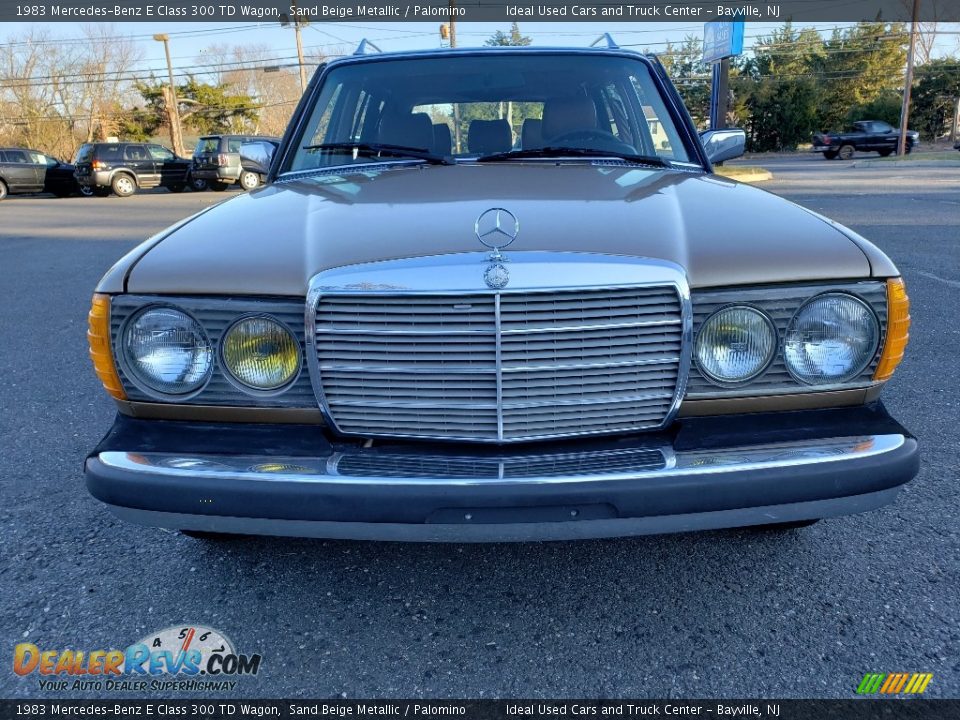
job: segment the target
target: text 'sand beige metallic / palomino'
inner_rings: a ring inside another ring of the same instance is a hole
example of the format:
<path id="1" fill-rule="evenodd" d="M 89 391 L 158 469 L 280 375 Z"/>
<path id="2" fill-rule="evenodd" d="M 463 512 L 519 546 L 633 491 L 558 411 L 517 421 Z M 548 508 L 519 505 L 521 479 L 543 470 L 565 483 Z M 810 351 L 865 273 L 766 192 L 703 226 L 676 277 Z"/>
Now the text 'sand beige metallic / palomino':
<path id="1" fill-rule="evenodd" d="M 714 175 L 711 164 L 743 153 L 744 133 L 727 129 L 699 135 L 657 59 L 609 46 L 587 49 L 510 48 L 357 55 L 326 64 L 314 77 L 280 146 L 245 145 L 245 161 L 270 168 L 266 186 L 190 217 L 138 246 L 107 273 L 94 294 L 89 337 L 96 372 L 120 409 L 113 427 L 85 462 L 88 489 L 123 519 L 188 531 L 413 540 L 512 540 L 598 537 L 751 525 L 787 527 L 885 505 L 918 470 L 917 442 L 884 408 L 878 396 L 903 356 L 910 321 L 905 288 L 895 265 L 875 246 L 847 228 L 769 193 Z"/>

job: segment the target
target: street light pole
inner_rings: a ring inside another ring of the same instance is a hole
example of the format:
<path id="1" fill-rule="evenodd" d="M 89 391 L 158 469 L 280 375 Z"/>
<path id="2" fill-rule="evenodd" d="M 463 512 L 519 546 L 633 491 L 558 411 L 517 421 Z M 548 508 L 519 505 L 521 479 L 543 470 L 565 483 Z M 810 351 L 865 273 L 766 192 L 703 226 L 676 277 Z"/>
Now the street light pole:
<path id="1" fill-rule="evenodd" d="M 169 87 L 168 91 L 165 95 L 172 148 L 175 154 L 179 156 L 185 156 L 185 151 L 183 145 L 182 133 L 171 59 L 169 48 L 169 36 L 165 34 L 155 34 L 152 39 L 163 43 L 164 47 L 168 71 Z"/>
<path id="2" fill-rule="evenodd" d="M 912 87 L 917 26 L 920 0 L 913 0 L 912 17 L 905 83 L 901 112 L 899 138 L 898 139 L 897 152 L 901 157 L 905 154 L 906 146 L 907 127 L 909 119 L 911 91 Z"/>

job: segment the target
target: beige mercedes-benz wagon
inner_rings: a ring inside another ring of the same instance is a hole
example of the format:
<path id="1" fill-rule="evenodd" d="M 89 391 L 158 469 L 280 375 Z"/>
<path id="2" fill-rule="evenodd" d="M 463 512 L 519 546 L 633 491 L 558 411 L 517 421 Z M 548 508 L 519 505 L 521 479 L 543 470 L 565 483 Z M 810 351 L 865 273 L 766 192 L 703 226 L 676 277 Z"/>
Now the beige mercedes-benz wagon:
<path id="1" fill-rule="evenodd" d="M 244 162 L 270 169 L 266 186 L 201 212 L 149 239 L 117 263 L 98 284 L 90 316 L 90 350 L 97 373 L 119 408 L 114 426 L 85 462 L 88 490 L 123 519 L 198 534 L 227 533 L 412 540 L 512 540 L 602 537 L 737 526 L 792 527 L 888 504 L 918 469 L 917 442 L 886 410 L 878 397 L 904 355 L 910 320 L 904 285 L 894 264 L 869 241 L 828 219 L 759 189 L 715 176 L 710 165 L 743 153 L 743 131 L 720 130 L 699 135 L 657 59 L 608 45 L 586 49 L 511 48 L 358 54 L 322 66 L 311 82 L 280 145 L 244 145 Z"/>

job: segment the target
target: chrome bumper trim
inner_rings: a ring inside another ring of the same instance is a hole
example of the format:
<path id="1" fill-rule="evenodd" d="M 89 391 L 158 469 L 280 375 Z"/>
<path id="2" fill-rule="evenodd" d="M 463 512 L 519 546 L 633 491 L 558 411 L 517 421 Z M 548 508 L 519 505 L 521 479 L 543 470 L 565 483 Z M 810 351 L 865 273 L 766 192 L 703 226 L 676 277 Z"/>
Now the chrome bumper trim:
<path id="1" fill-rule="evenodd" d="M 644 445 L 614 450 L 565 453 L 506 453 L 499 455 L 440 455 L 426 451 L 422 454 L 406 452 L 402 457 L 415 460 L 434 461 L 439 465 L 457 463 L 460 468 L 477 467 L 477 477 L 462 473 L 455 477 L 390 475 L 391 457 L 401 457 L 377 449 L 358 449 L 317 458 L 262 456 L 185 455 L 164 453 L 107 451 L 99 454 L 98 459 L 105 467 L 130 473 L 175 478 L 189 477 L 220 480 L 295 483 L 322 483 L 357 486 L 425 487 L 522 486 L 567 484 L 644 479 L 654 482 L 663 479 L 718 475 L 835 463 L 841 473 L 843 464 L 894 452 L 904 445 L 906 438 L 900 434 L 886 434 L 757 445 L 717 450 L 675 451 L 669 447 Z M 613 461 L 627 459 L 639 451 L 659 451 L 664 459 L 654 468 L 603 471 L 603 466 Z M 362 457 L 368 461 L 383 460 L 384 472 L 353 475 L 341 474 L 345 461 Z M 593 472 L 550 474 L 547 469 L 568 461 L 597 465 L 599 469 Z M 511 477 L 511 468 L 523 463 L 524 474 Z M 543 475 L 530 472 L 539 463 L 543 464 Z"/>

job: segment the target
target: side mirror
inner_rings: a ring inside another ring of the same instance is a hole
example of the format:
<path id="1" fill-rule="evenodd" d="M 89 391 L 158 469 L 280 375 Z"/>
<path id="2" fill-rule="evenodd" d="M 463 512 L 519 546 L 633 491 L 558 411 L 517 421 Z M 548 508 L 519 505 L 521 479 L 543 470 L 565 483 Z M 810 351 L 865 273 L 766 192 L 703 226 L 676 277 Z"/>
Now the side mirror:
<path id="1" fill-rule="evenodd" d="M 711 163 L 718 163 L 741 156 L 745 151 L 746 138 L 745 131 L 741 129 L 732 128 L 728 129 L 712 130 L 701 133 L 701 141 L 707 156 Z"/>
<path id="2" fill-rule="evenodd" d="M 240 147 L 240 152 L 241 166 L 243 170 L 257 173 L 264 176 L 268 174 L 277 148 L 275 144 L 265 141 L 251 141 L 242 143 Z"/>

